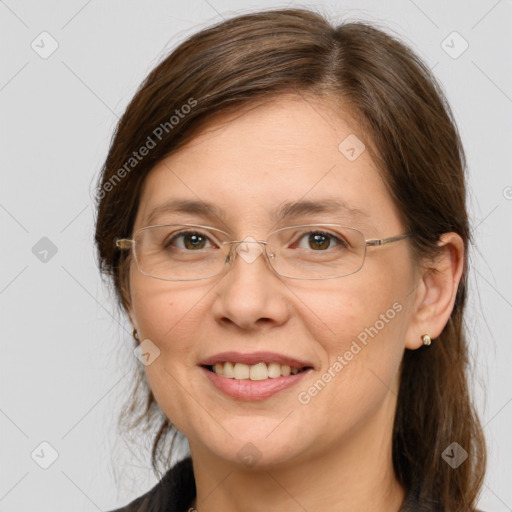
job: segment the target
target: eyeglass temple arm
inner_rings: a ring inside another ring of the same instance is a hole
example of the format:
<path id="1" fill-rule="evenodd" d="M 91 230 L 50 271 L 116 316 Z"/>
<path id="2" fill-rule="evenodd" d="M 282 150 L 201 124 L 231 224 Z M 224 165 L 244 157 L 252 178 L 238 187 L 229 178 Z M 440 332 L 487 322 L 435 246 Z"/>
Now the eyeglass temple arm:
<path id="1" fill-rule="evenodd" d="M 117 247 L 120 249 L 127 249 L 131 248 L 134 242 L 132 239 L 117 239 L 115 242 L 116 247 Z"/>
<path id="2" fill-rule="evenodd" d="M 379 246 L 383 245 L 404 239 L 411 237 L 414 234 L 411 232 L 409 233 L 408 233 L 391 237 L 382 239 L 372 239 L 366 240 L 366 245 L 371 246 Z"/>

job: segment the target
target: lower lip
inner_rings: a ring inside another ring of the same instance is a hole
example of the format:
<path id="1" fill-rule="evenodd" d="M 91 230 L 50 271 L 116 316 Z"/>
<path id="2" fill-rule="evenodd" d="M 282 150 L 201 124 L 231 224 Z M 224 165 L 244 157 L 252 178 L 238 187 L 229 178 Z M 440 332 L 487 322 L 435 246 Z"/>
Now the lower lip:
<path id="1" fill-rule="evenodd" d="M 304 376 L 310 373 L 312 369 L 305 370 L 294 375 L 271 378 L 265 380 L 255 381 L 248 379 L 242 379 L 240 380 L 221 376 L 203 367 L 200 367 L 203 371 L 209 380 L 218 390 L 231 397 L 239 400 L 254 401 L 263 400 L 298 383 Z"/>

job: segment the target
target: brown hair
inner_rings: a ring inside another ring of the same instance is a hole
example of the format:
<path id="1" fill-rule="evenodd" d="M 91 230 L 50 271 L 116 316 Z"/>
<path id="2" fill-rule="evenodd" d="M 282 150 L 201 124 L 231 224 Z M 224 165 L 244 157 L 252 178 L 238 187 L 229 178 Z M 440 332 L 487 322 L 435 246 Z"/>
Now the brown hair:
<path id="1" fill-rule="evenodd" d="M 465 157 L 453 115 L 441 88 L 425 64 L 399 39 L 365 22 L 349 22 L 333 27 L 323 16 L 305 9 L 281 9 L 252 13 L 229 19 L 187 38 L 148 75 L 118 123 L 97 187 L 96 240 L 100 270 L 111 279 L 121 311 L 129 304 L 128 266 L 131 254 L 115 249 L 115 238 L 131 236 L 143 181 L 154 165 L 191 140 L 198 131 L 217 116 L 239 112 L 283 94 L 298 94 L 329 99 L 335 111 L 338 105 L 352 112 L 366 138 L 364 142 L 377 163 L 406 230 L 415 233 L 410 243 L 418 260 L 435 255 L 440 234 L 452 231 L 461 235 L 467 252 L 470 236 L 465 200 Z M 460 511 L 474 507 L 483 482 L 486 454 L 482 429 L 468 390 L 468 354 L 463 327 L 463 315 L 466 297 L 467 257 L 465 271 L 459 287 L 453 312 L 441 335 L 431 346 L 404 353 L 393 437 L 393 462 L 396 475 L 407 490 L 419 489 L 445 510 Z M 155 472 L 160 459 L 171 451 L 177 431 L 159 409 L 140 369 L 131 404 L 123 417 L 134 429 L 144 419 L 150 424 L 157 417 L 162 422 L 154 440 L 151 459 Z M 442 452 L 454 441 L 468 451 L 468 459 L 455 470 L 442 459 Z M 173 435 L 170 451 L 163 451 L 162 446 L 170 431 Z M 148 147 L 145 157 L 133 159 L 133 152 Z"/>

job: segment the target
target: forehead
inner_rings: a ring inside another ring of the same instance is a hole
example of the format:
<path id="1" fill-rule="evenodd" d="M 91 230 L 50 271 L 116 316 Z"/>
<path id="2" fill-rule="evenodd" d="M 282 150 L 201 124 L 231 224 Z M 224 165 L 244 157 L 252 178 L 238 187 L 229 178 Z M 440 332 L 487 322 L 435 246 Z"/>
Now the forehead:
<path id="1" fill-rule="evenodd" d="M 293 202 L 304 201 L 317 204 L 328 199 L 332 207 L 336 202 L 344 206 L 339 211 L 342 219 L 350 212 L 360 212 L 360 219 L 375 226 L 396 214 L 379 172 L 363 144 L 364 138 L 351 117 L 336 110 L 331 104 L 300 98 L 283 98 L 227 118 L 220 119 L 205 128 L 188 144 L 155 166 L 146 177 L 141 197 L 135 228 L 156 222 L 158 210 L 163 220 L 169 218 L 170 210 L 165 211 L 165 205 L 171 203 L 175 205 L 181 200 L 209 203 L 210 210 L 219 221 L 236 229 L 237 223 L 263 228 L 272 226 Z M 353 159 L 354 152 L 346 152 L 348 143 L 360 155 Z"/>

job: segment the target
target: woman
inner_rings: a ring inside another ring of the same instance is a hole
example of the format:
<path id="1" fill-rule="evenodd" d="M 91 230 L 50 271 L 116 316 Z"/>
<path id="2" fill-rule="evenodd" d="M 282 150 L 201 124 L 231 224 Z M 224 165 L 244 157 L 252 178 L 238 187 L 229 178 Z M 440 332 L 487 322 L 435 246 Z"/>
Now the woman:
<path id="1" fill-rule="evenodd" d="M 131 321 L 141 375 L 138 383 L 147 399 L 144 411 L 133 423 L 162 421 L 151 452 L 154 469 L 162 462 L 166 471 L 158 485 L 119 511 L 219 510 L 474 511 L 485 471 L 485 446 L 481 427 L 468 391 L 466 342 L 463 329 L 469 232 L 465 203 L 464 152 L 449 106 L 428 68 L 404 44 L 366 23 L 346 23 L 334 28 L 322 16 L 304 9 L 287 9 L 249 14 L 230 19 L 188 38 L 149 74 L 120 120 L 99 182 L 96 239 L 101 270 L 111 277 L 118 300 Z M 170 433 L 186 436 L 191 455 L 169 470 L 170 448 L 164 444 Z M 138 405 L 136 392 L 127 417 L 132 416 Z"/>

